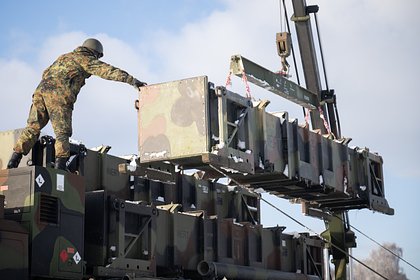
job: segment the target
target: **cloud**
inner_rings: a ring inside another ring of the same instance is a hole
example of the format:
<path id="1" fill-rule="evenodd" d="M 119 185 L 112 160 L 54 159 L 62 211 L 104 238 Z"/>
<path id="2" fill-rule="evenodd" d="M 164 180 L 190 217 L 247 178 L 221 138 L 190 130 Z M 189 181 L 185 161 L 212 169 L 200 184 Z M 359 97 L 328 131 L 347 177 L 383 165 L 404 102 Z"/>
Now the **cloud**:
<path id="1" fill-rule="evenodd" d="M 392 178 L 405 177 L 402 185 L 420 178 L 418 158 L 420 153 L 417 141 L 420 137 L 419 121 L 417 116 L 419 99 L 417 87 L 420 40 L 415 32 L 420 23 L 420 19 L 415 13 L 420 9 L 420 1 L 410 0 L 405 2 L 376 0 L 347 1 L 307 0 L 308 4 L 317 4 L 321 7 L 318 15 L 330 87 L 336 89 L 343 134 L 354 139 L 351 144 L 368 147 L 384 156 L 385 175 Z M 105 33 L 91 34 L 76 31 L 59 34 L 47 38 L 43 45 L 30 49 L 37 57 L 37 63 L 32 65 L 23 60 L 0 58 L 0 83 L 3 90 L 0 105 L 0 112 L 7 117 L 0 122 L 0 130 L 17 128 L 25 125 L 30 103 L 30 97 L 39 81 L 42 72 L 59 54 L 70 51 L 89 37 L 96 37 L 104 43 L 105 55 L 103 60 L 123 69 L 144 81 L 154 83 L 206 74 L 217 85 L 224 85 L 228 72 L 230 55 L 239 53 L 265 67 L 274 71 L 281 67 L 275 44 L 275 33 L 280 31 L 278 15 L 278 1 L 245 1 L 224 0 L 225 8 L 186 25 L 177 32 L 161 30 L 154 30 L 135 45 Z M 75 107 L 73 121 L 74 138 L 81 140 L 89 147 L 105 144 L 113 146 L 111 153 L 118 155 L 137 152 L 137 116 L 133 106 L 138 93 L 129 86 L 92 77 L 80 93 Z M 251 87 L 252 94 L 259 98 L 270 98 L 272 102 L 267 109 L 275 111 L 288 110 L 291 116 L 303 119 L 301 109 L 289 102 L 255 87 Z M 244 94 L 244 87 L 239 78 L 232 78 L 234 91 Z M 387 194 L 398 194 L 397 186 L 386 185 Z M 277 221 L 271 213 L 263 217 L 268 221 Z M 49 126 L 44 133 L 53 134 Z M 407 198 L 389 197 L 396 201 Z M 410 214 L 401 215 L 401 221 Z M 378 218 L 369 215 L 372 221 Z M 387 238 L 388 233 L 380 237 Z"/>
<path id="2" fill-rule="evenodd" d="M 419 39 L 406 29 L 414 22 L 420 24 L 411 6 L 389 1 L 363 1 L 356 3 L 350 3 L 319 1 L 320 11 L 318 15 L 329 77 L 329 85 L 336 90 L 341 119 L 343 135 L 354 138 L 352 145 L 366 146 L 383 155 L 387 169 L 402 176 L 420 177 L 420 169 L 414 154 L 420 155 L 416 142 L 420 135 L 418 122 L 414 122 L 418 98 L 415 86 L 418 73 L 416 61 L 420 61 L 418 53 Z M 161 76 L 165 79 L 177 79 L 185 77 L 206 74 L 219 85 L 224 85 L 230 56 L 239 53 L 274 71 L 280 67 L 275 47 L 274 39 L 275 33 L 279 31 L 278 3 L 266 2 L 262 5 L 253 1 L 226 1 L 226 10 L 215 12 L 199 21 L 188 24 L 180 32 L 173 34 L 161 32 L 156 35 L 154 48 L 165 63 Z M 275 101 L 269 106 L 271 110 L 291 110 L 291 105 L 270 95 Z M 235 90 L 243 92 L 243 86 L 239 79 L 234 80 Z M 294 111 L 292 115 L 302 120 L 301 109 Z M 265 96 L 257 88 L 253 88 L 253 93 Z M 411 4 L 418 6 L 416 1 Z"/>
<path id="3" fill-rule="evenodd" d="M 226 79 L 229 72 L 230 56 L 240 54 L 274 71 L 280 70 L 280 59 L 277 55 L 275 40 L 275 34 L 279 31 L 278 22 L 278 12 L 271 12 L 279 6 L 275 1 L 265 2 L 265 6 L 252 1 L 226 1 L 226 10 L 214 12 L 198 21 L 188 24 L 177 33 L 171 33 L 163 31 L 157 33 L 149 40 L 163 66 L 161 73 L 162 80 L 171 80 L 201 75 L 209 75 L 209 80 L 218 85 L 225 85 Z M 270 99 L 274 102 L 269 106 L 269 110 L 280 111 L 295 111 L 300 118 L 302 109 L 295 105 L 261 89 L 251 85 L 251 92 L 254 97 L 264 99 Z M 232 77 L 233 87 L 230 89 L 245 96 L 245 86 L 240 78 Z"/>
<path id="4" fill-rule="evenodd" d="M 0 105 L 0 112 L 2 113 L 1 130 L 9 130 L 24 126 L 27 118 L 31 102 L 31 96 L 37 84 L 37 77 L 39 74 L 29 65 L 22 61 L 13 59 L 9 60 L 0 59 L 0 83 L 2 86 L 2 95 Z"/>
<path id="5" fill-rule="evenodd" d="M 416 61 L 420 61 L 418 52 L 420 40 L 410 32 L 409 26 L 420 25 L 419 19 L 415 15 L 411 5 L 420 6 L 414 1 L 410 6 L 388 1 L 363 1 L 356 3 L 332 3 L 321 0 L 319 18 L 330 86 L 336 89 L 343 134 L 354 139 L 352 144 L 369 147 L 383 155 L 387 169 L 401 176 L 420 177 L 420 173 L 415 155 L 420 155 L 416 140 L 420 135 L 416 112 L 418 100 L 415 86 L 418 73 Z M 38 65 L 30 65 L 18 60 L 0 60 L 1 80 L 6 92 L 14 92 L 10 102 L 18 108 L 24 107 L 12 123 L 24 125 L 29 104 L 28 97 L 33 91 L 43 69 L 62 53 L 70 51 L 80 44 L 88 37 L 96 37 L 103 42 L 105 50 L 105 61 L 122 68 L 142 80 L 153 83 L 207 74 L 210 80 L 219 85 L 224 85 L 228 72 L 230 55 L 239 53 L 274 71 L 280 68 L 280 61 L 276 53 L 275 33 L 280 31 L 278 5 L 274 0 L 263 4 L 252 1 L 236 1 L 226 0 L 224 11 L 215 11 L 195 22 L 190 22 L 177 32 L 156 31 L 137 45 L 130 45 L 123 40 L 104 34 L 86 34 L 82 32 L 70 32 L 48 37 L 38 51 Z M 137 94 L 127 85 L 91 78 L 81 92 L 74 114 L 75 136 L 87 141 L 114 142 L 120 131 L 111 130 L 120 128 L 131 133 L 127 136 L 135 139 L 136 117 L 131 105 Z M 273 100 L 268 109 L 275 111 L 289 111 L 291 116 L 303 119 L 301 108 L 256 87 L 251 87 L 252 94 L 258 98 L 267 98 Z M 245 87 L 239 78 L 233 78 L 233 90 L 243 94 Z M 108 129 L 96 128 L 95 132 L 102 131 L 101 136 L 93 136 L 91 127 L 103 127 L 105 123 Z M 12 106 L 3 106 L 6 113 L 11 111 Z"/>
<path id="6" fill-rule="evenodd" d="M 416 64 L 420 57 L 417 51 L 420 45 L 420 39 L 412 34 L 412 26 L 420 26 L 420 20 L 414 15 L 413 6 L 419 6 L 418 1 L 402 5 L 396 2 L 384 1 L 363 1 L 359 3 L 324 4 L 326 11 L 322 10 L 322 27 L 325 50 L 328 55 L 327 59 L 331 85 L 336 88 L 344 136 L 353 137 L 355 145 L 369 147 L 383 155 L 387 174 L 392 173 L 402 177 L 407 176 L 414 178 L 420 178 L 420 169 L 416 159 L 420 154 L 420 150 L 417 144 L 417 140 L 420 135 L 419 125 L 416 116 L 418 97 L 416 87 L 416 82 L 419 71 Z M 354 14 L 359 14 L 357 21 Z"/>
<path id="7" fill-rule="evenodd" d="M 70 32 L 66 33 L 60 34 L 47 38 L 41 47 L 39 51 L 39 57 L 38 61 L 42 68 L 47 68 L 60 54 L 71 52 L 77 46 L 81 45 L 88 36 L 81 32 Z"/>
<path id="8" fill-rule="evenodd" d="M 132 154 L 137 153 L 137 112 L 134 107 L 134 102 L 138 97 L 138 92 L 131 86 L 123 83 L 107 81 L 97 77 L 91 77 L 87 82 L 85 87 L 82 89 L 75 107 L 73 120 L 74 126 L 74 138 L 79 139 L 89 147 L 96 146 L 102 144 L 113 146 L 112 153 L 117 155 Z M 156 79 L 148 68 L 147 59 L 132 46 L 117 38 L 114 38 L 105 34 L 98 34 L 92 37 L 98 38 L 104 44 L 104 57 L 102 60 L 128 72 L 137 78 L 147 82 L 151 79 Z"/>
<path id="9" fill-rule="evenodd" d="M 153 76 L 142 61 L 148 60 L 142 58 L 133 47 L 122 41 L 104 34 L 88 35 L 81 32 L 69 32 L 50 37 L 46 41 L 38 50 L 38 65 L 30 65 L 20 60 L 0 60 L 0 80 L 5 94 L 10 94 L 6 101 L 3 97 L 0 109 L 3 114 L 12 118 L 6 122 L 1 123 L 0 130 L 6 130 L 24 127 L 31 102 L 31 96 L 35 89 L 44 69 L 54 61 L 60 54 L 71 51 L 82 43 L 87 37 L 96 37 L 103 43 L 105 50 L 105 61 L 123 69 L 140 79 L 147 81 Z M 107 81 L 96 77 L 91 77 L 81 91 L 78 97 L 73 114 L 73 138 L 80 140 L 90 148 L 101 144 L 111 145 L 115 154 L 124 154 L 137 153 L 137 116 L 133 101 L 138 97 L 138 92 L 128 84 Z M 54 135 L 50 124 L 43 130 L 44 134 Z"/>
<path id="10" fill-rule="evenodd" d="M 270 27 L 272 30 L 273 23 L 269 22 L 264 15 L 264 9 L 259 5 L 253 5 L 251 1 L 246 1 L 239 3 L 233 1 L 228 3 L 226 11 L 217 11 L 197 22 L 191 23 L 185 26 L 179 33 L 173 34 L 162 32 L 152 39 L 157 44 L 153 47 L 160 53 L 160 58 L 166 62 L 164 71 L 164 75 L 168 77 L 177 75 L 181 77 L 195 75 L 199 73 L 208 74 L 210 78 L 220 83 L 224 81 L 228 72 L 229 62 L 230 56 L 234 54 L 239 53 L 258 56 L 262 52 L 275 51 L 274 34 L 268 29 L 262 27 Z M 252 9 L 252 20 L 247 19 Z M 256 53 L 255 49 L 260 49 Z"/>
<path id="11" fill-rule="evenodd" d="M 416 141 L 419 137 L 419 127 L 416 115 L 418 99 L 415 86 L 418 73 L 416 61 L 420 61 L 418 53 L 419 39 L 411 34 L 407 27 L 420 22 L 416 17 L 406 16 L 414 13 L 410 6 L 387 1 L 364 1 L 356 3 L 332 3 L 320 0 L 319 19 L 330 86 L 336 89 L 343 134 L 354 139 L 352 144 L 369 147 L 383 155 L 386 168 L 402 176 L 420 177 L 418 165 L 413 154 L 420 154 Z M 210 80 L 218 85 L 224 85 L 228 72 L 230 55 L 239 53 L 273 71 L 280 69 L 280 60 L 276 53 L 275 33 L 280 31 L 278 5 L 274 0 L 263 4 L 252 1 L 235 1 L 225 0 L 225 11 L 216 11 L 195 22 L 191 22 L 173 34 L 160 29 L 136 45 L 130 45 L 123 40 L 104 34 L 86 34 L 82 32 L 70 32 L 48 37 L 38 51 L 38 65 L 30 65 L 18 60 L 0 60 L 1 80 L 6 91 L 15 93 L 11 99 L 12 104 L 18 108 L 24 107 L 12 124 L 24 125 L 29 104 L 28 97 L 33 91 L 43 70 L 60 54 L 72 50 L 88 37 L 96 37 L 103 42 L 105 51 L 104 61 L 126 70 L 142 80 L 153 83 L 207 74 Z M 130 138 L 130 150 L 136 147 L 136 115 L 132 104 L 137 94 L 128 86 L 91 77 L 81 92 L 74 114 L 75 136 L 89 142 L 100 142 L 106 144 L 109 140 L 117 151 L 127 153 L 127 149 L 117 148 L 122 139 Z M 303 119 L 300 107 L 253 86 L 250 91 L 255 97 L 273 100 L 268 109 L 274 111 L 289 111 L 290 116 Z M 245 87 L 240 78 L 232 78 L 234 91 L 244 94 Z M 2 105 L 7 113 L 11 106 Z M 125 137 L 118 137 L 126 132 L 131 132 Z"/>

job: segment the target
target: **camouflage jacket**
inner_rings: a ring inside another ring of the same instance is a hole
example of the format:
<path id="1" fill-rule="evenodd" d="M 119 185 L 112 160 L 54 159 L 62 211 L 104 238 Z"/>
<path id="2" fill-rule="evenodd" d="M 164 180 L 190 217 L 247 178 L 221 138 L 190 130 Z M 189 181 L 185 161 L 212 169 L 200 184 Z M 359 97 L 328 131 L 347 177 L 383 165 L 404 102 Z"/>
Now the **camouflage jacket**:
<path id="1" fill-rule="evenodd" d="M 37 92 L 44 93 L 57 93 L 57 102 L 60 102 L 64 105 L 68 105 L 72 107 L 77 98 L 78 93 L 85 83 L 85 79 L 89 78 L 91 75 L 95 75 L 105 79 L 123 82 L 131 84 L 134 78 L 126 72 L 120 69 L 98 60 L 90 50 L 84 47 L 77 47 L 74 51 L 62 55 L 50 66 L 44 71 L 41 81 L 37 89 Z"/>

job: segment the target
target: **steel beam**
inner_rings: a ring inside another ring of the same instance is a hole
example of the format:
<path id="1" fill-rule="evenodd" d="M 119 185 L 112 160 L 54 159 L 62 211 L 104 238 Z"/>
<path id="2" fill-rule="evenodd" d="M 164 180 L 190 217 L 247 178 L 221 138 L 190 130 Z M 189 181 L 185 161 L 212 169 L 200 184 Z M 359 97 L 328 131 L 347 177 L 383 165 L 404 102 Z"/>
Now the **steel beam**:
<path id="1" fill-rule="evenodd" d="M 230 69 L 231 73 L 241 78 L 244 72 L 246 74 L 247 80 L 265 89 L 291 101 L 311 110 L 316 110 L 319 105 L 318 98 L 316 94 L 302 87 L 278 74 L 271 71 L 239 55 L 235 55 L 231 57 Z"/>
<path id="2" fill-rule="evenodd" d="M 321 89 L 322 89 L 317 58 L 309 14 L 305 0 L 294 0 L 292 1 L 294 13 L 291 20 L 295 22 L 296 33 L 298 41 L 305 81 L 306 88 L 311 91 L 317 94 L 318 101 L 321 101 Z M 333 107 L 333 104 L 321 105 L 323 111 L 328 113 L 329 125 L 333 134 L 339 138 L 341 137 L 337 128 L 336 119 Z M 311 114 L 312 125 L 314 129 L 320 129 L 324 134 L 326 131 L 323 122 L 318 111 L 313 111 Z"/>

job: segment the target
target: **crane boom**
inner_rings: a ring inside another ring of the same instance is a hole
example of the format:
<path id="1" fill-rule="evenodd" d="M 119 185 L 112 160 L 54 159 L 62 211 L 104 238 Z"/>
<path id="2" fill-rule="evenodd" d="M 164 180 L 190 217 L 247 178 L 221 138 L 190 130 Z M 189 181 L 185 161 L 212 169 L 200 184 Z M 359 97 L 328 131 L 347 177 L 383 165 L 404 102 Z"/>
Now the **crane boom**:
<path id="1" fill-rule="evenodd" d="M 292 0 L 294 15 L 291 17 L 295 24 L 297 39 L 299 46 L 306 87 L 317 94 L 318 100 L 322 102 L 322 89 L 319 68 L 310 18 L 310 13 L 317 13 L 319 9 L 318 6 L 306 6 L 306 0 Z M 347 212 L 343 211 L 334 211 L 332 216 L 325 217 L 326 232 L 324 230 L 323 237 L 328 241 L 326 245 L 332 257 L 332 261 L 335 266 L 335 279 L 339 280 L 343 280 L 347 279 L 347 264 L 349 261 L 349 248 L 356 247 L 355 237 L 354 233 L 350 230 L 349 222 L 347 218 Z M 328 122 L 332 133 L 339 138 L 341 137 L 340 132 L 337 128 L 336 117 L 332 102 L 319 106 L 324 113 L 327 109 L 328 115 Z M 322 120 L 318 112 L 311 112 L 312 127 L 326 131 L 322 124 Z M 329 278 L 325 274 L 324 278 Z"/>
<path id="2" fill-rule="evenodd" d="M 310 13 L 315 13 L 319 11 L 318 6 L 307 6 L 305 0 L 292 0 L 294 12 L 292 19 L 295 23 L 296 32 L 301 58 L 302 64 L 306 87 L 309 90 L 317 94 L 319 102 L 323 101 L 322 94 L 322 88 L 319 68 L 310 18 Z M 340 133 L 337 128 L 336 118 L 333 107 L 333 104 L 329 103 L 320 106 L 323 112 L 328 112 L 328 120 L 331 131 L 337 138 L 341 137 Z M 311 112 L 312 127 L 315 129 L 321 129 L 325 134 L 325 128 L 319 112 Z"/>

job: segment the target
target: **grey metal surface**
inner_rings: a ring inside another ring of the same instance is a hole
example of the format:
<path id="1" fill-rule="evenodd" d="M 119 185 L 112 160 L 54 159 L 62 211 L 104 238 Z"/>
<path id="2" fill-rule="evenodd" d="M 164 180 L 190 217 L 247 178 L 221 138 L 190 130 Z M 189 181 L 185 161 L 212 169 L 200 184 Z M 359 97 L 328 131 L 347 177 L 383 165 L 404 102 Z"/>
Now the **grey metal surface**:
<path id="1" fill-rule="evenodd" d="M 235 55 L 231 57 L 230 70 L 232 73 L 240 77 L 245 73 L 247 80 L 265 89 L 311 110 L 316 110 L 319 105 L 319 102 L 316 93 L 313 92 L 304 88 L 276 73 L 274 73 L 267 69 L 239 55 Z"/>
<path id="2" fill-rule="evenodd" d="M 143 88 L 139 97 L 138 123 L 139 143 L 139 154 L 141 162 L 146 162 L 158 160 L 169 160 L 181 157 L 199 155 L 209 151 L 209 124 L 206 117 L 208 109 L 208 84 L 206 76 L 198 77 L 147 86 Z"/>
<path id="3" fill-rule="evenodd" d="M 311 23 L 306 11 L 306 0 L 294 0 L 292 1 L 294 13 L 292 20 L 294 17 L 297 39 L 299 46 L 299 51 L 301 58 L 305 81 L 305 85 L 307 89 L 316 94 L 318 102 L 320 100 L 321 84 L 320 80 L 319 69 L 315 49 L 312 31 Z M 319 112 L 315 110 L 311 112 L 311 117 L 312 127 L 315 129 L 321 129 L 325 134 L 326 130 L 321 120 Z"/>
<path id="4" fill-rule="evenodd" d="M 186 144 L 174 152 L 150 156 L 151 150 L 147 150 L 145 145 L 139 144 L 144 157 L 140 156 L 140 169 L 152 164 L 176 164 L 185 169 L 198 169 L 202 171 L 202 178 L 215 179 L 225 177 L 233 179 L 235 183 L 254 188 L 262 188 L 278 196 L 312 202 L 312 207 L 327 210 L 342 210 L 366 208 L 389 214 L 393 213 L 385 198 L 383 189 L 382 158 L 366 149 L 353 149 L 348 147 L 346 141 L 335 140 L 329 135 L 298 124 L 297 120 L 289 120 L 288 112 L 274 113 L 265 112 L 267 102 L 262 101 L 251 103 L 249 99 L 230 91 L 223 87 L 214 87 L 204 76 L 156 85 L 145 91 L 140 110 L 140 143 L 146 143 L 154 137 L 149 134 L 145 136 L 147 125 L 151 120 L 161 115 L 173 115 L 174 106 L 179 99 L 175 98 L 165 103 L 150 100 L 159 100 L 165 96 L 184 96 L 191 92 L 191 88 L 200 89 L 200 100 L 207 100 L 201 105 L 207 108 L 199 108 L 203 135 L 192 122 L 189 128 L 178 135 L 169 129 L 162 132 L 171 150 L 184 140 Z M 237 56 L 238 64 L 252 65 L 250 61 Z M 173 120 L 166 119 L 165 127 L 173 125 L 179 128 L 179 124 L 167 124 Z M 146 176 L 136 172 L 131 175 Z M 199 147 L 196 151 L 190 147 Z M 269 70 L 263 69 L 264 75 Z M 194 133 L 189 133 L 192 128 Z"/>
<path id="5" fill-rule="evenodd" d="M 291 273 L 250 267 L 223 263 L 217 262 L 208 262 L 204 261 L 199 264 L 197 269 L 201 276 L 206 277 L 213 277 L 220 278 L 225 277 L 228 279 L 257 280 L 273 279 L 286 280 L 319 280 L 319 277 L 312 275 L 307 275 L 296 273 Z"/>
<path id="6" fill-rule="evenodd" d="M 295 23 L 296 32 L 304 75 L 306 88 L 312 92 L 316 93 L 318 100 L 321 101 L 321 91 L 322 87 L 320 77 L 320 69 L 318 65 L 317 57 L 313 36 L 311 23 L 307 8 L 306 0 L 294 0 L 292 1 L 294 13 L 292 19 Z M 332 104 L 328 104 L 320 106 L 324 112 L 328 112 L 329 125 L 333 133 L 338 137 L 340 137 L 337 127 L 336 120 Z M 311 111 L 311 118 L 313 129 L 320 129 L 325 133 L 326 130 L 320 117 L 320 113 L 317 111 Z"/>

